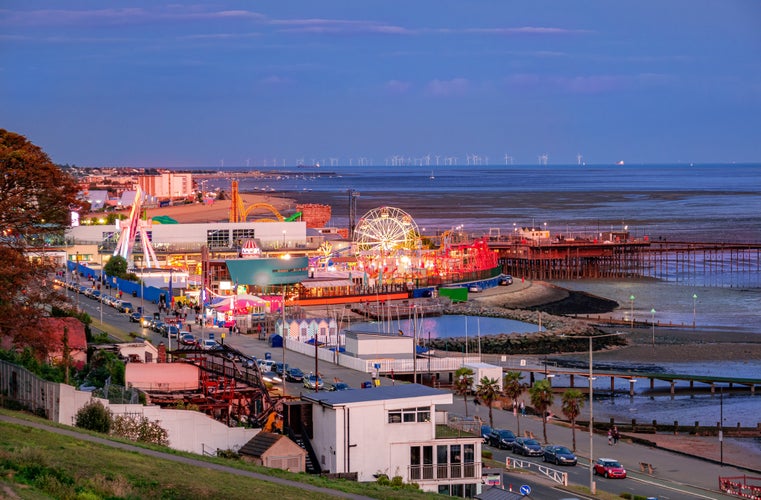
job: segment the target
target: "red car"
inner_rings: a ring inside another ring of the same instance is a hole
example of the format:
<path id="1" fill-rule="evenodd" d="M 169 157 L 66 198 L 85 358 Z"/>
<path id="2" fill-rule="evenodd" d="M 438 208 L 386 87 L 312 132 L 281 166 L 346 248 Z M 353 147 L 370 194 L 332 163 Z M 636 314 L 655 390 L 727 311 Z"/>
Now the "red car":
<path id="1" fill-rule="evenodd" d="M 626 478 L 626 471 L 623 467 L 617 460 L 608 458 L 598 458 L 594 464 L 594 475 L 601 475 L 607 478 Z"/>

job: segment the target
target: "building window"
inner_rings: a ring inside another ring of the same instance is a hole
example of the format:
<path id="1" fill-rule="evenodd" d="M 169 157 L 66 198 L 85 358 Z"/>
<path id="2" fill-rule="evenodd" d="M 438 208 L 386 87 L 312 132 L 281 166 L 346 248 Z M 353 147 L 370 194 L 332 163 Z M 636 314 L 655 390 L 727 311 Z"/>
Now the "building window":
<path id="1" fill-rule="evenodd" d="M 252 227 L 247 229 L 233 229 L 233 241 L 238 242 L 241 244 L 242 240 L 251 239 L 255 239 L 255 231 Z"/>
<path id="2" fill-rule="evenodd" d="M 425 422 L 429 422 L 431 413 L 430 407 L 419 407 L 415 408 L 407 408 L 399 410 L 390 410 L 388 413 L 388 423 L 398 423 L 402 422 L 406 423 Z"/>
<path id="3" fill-rule="evenodd" d="M 229 230 L 207 230 L 207 244 L 209 248 L 226 248 L 230 247 Z"/>

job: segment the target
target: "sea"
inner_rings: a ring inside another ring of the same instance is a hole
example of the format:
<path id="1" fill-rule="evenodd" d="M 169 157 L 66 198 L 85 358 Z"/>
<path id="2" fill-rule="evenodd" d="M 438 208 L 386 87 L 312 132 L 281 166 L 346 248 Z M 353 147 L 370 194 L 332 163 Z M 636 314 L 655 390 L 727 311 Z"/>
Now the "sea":
<path id="1" fill-rule="evenodd" d="M 262 177 L 245 176 L 253 168 L 224 168 L 224 175 L 206 180 L 206 189 L 230 190 L 232 179 L 238 180 L 240 192 L 262 193 L 294 199 L 293 212 L 297 203 L 318 203 L 332 206 L 331 226 L 348 227 L 351 203 L 355 203 L 357 217 L 383 206 L 398 208 L 410 215 L 424 236 L 455 229 L 473 235 L 507 235 L 522 227 L 538 227 L 568 238 L 596 236 L 607 231 L 628 231 L 633 237 L 661 241 L 761 243 L 761 164 L 695 164 L 597 165 L 492 165 L 342 166 L 261 168 Z M 718 270 L 712 275 L 686 282 L 673 273 L 663 280 L 583 280 L 555 282 L 560 286 L 618 300 L 622 316 L 633 313 L 635 320 L 695 325 L 697 329 L 724 330 L 744 333 L 755 340 L 761 333 L 761 273 L 753 272 L 739 280 L 714 275 L 725 271 Z M 604 395 L 595 407 L 596 417 L 631 418 L 634 414 L 642 421 L 718 422 L 719 406 L 732 423 L 754 426 L 761 421 L 761 390 L 754 396 L 736 390 L 724 395 L 720 406 L 716 396 L 702 394 L 670 397 L 650 393 L 644 383 L 635 389 L 635 398 L 629 398 L 628 385 L 619 392 Z M 665 372 L 744 376 L 761 379 L 761 359 L 739 359 L 720 362 L 663 364 L 657 367 Z M 221 171 L 217 168 L 198 167 L 204 171 Z"/>

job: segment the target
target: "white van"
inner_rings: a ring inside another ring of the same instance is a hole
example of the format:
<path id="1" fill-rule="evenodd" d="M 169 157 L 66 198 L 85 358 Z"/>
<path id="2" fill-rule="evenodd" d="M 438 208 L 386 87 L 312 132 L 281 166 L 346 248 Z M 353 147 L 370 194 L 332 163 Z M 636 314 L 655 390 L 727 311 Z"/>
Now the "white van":
<path id="1" fill-rule="evenodd" d="M 274 371 L 275 365 L 275 361 L 271 360 L 264 359 L 264 360 L 261 359 L 257 361 L 259 365 L 260 371 L 265 372 L 270 372 Z"/>

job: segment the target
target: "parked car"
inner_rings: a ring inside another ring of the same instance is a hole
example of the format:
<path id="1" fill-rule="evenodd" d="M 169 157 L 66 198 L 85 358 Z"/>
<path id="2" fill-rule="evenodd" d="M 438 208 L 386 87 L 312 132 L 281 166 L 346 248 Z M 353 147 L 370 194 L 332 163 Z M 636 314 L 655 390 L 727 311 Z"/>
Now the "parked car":
<path id="1" fill-rule="evenodd" d="M 516 438 L 515 434 L 511 431 L 502 429 L 493 429 L 489 435 L 488 444 L 496 448 L 503 449 L 507 449 L 511 448 L 513 442 Z"/>
<path id="2" fill-rule="evenodd" d="M 542 456 L 544 452 L 540 443 L 535 439 L 524 437 L 516 437 L 511 446 L 513 452 L 525 456 Z"/>
<path id="3" fill-rule="evenodd" d="M 488 425 L 482 425 L 481 428 L 481 434 L 483 441 L 484 445 L 489 443 L 489 436 L 492 432 L 492 428 Z"/>
<path id="4" fill-rule="evenodd" d="M 282 362 L 275 362 L 273 367 L 272 370 L 273 371 L 282 377 L 284 376 L 285 372 L 289 369 L 289 365 L 287 364 L 284 365 Z"/>
<path id="5" fill-rule="evenodd" d="M 577 458 L 574 453 L 570 451 L 567 447 L 554 445 L 549 445 L 544 448 L 543 461 L 556 464 L 557 465 L 568 465 L 575 466 L 577 463 Z"/>
<path id="6" fill-rule="evenodd" d="M 328 390 L 333 391 L 338 391 L 351 390 L 351 388 L 347 383 L 341 382 L 334 382 L 328 389 Z"/>
<path id="7" fill-rule="evenodd" d="M 180 334 L 180 330 L 177 326 L 173 325 L 167 325 L 166 330 L 166 334 L 169 339 L 171 339 L 178 338 Z"/>
<path id="8" fill-rule="evenodd" d="M 323 382 L 321 377 L 317 376 L 312 373 L 303 377 L 303 385 L 308 389 L 323 389 Z"/>
<path id="9" fill-rule="evenodd" d="M 129 302 L 125 301 L 121 301 L 118 306 L 117 309 L 121 312 L 130 314 L 134 309 L 134 306 Z"/>
<path id="10" fill-rule="evenodd" d="M 499 285 L 502 286 L 508 286 L 512 284 L 513 284 L 513 277 L 510 275 L 504 275 L 506 276 L 502 276 L 499 280 Z"/>
<path id="11" fill-rule="evenodd" d="M 215 350 L 221 348 L 220 344 L 215 341 L 217 340 L 209 339 L 203 339 L 200 344 L 202 349 L 209 350 Z"/>
<path id="12" fill-rule="evenodd" d="M 194 336 L 193 335 L 189 333 L 185 333 L 180 336 L 179 341 L 181 344 L 186 345 L 194 345 L 196 344 L 196 340 Z"/>
<path id="13" fill-rule="evenodd" d="M 594 475 L 601 475 L 607 478 L 626 478 L 627 474 L 624 468 L 617 460 L 609 458 L 598 458 L 594 464 Z"/>
<path id="14" fill-rule="evenodd" d="M 472 293 L 478 293 L 482 292 L 483 288 L 477 285 L 472 285 L 467 289 Z"/>
<path id="15" fill-rule="evenodd" d="M 288 382 L 303 382 L 304 375 L 303 371 L 296 367 L 292 367 L 287 369 L 285 377 Z"/>
<path id="16" fill-rule="evenodd" d="M 140 323 L 142 319 L 142 314 L 138 313 L 139 312 L 134 312 L 130 314 L 129 319 L 130 322 Z"/>

